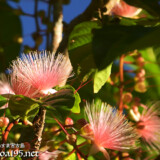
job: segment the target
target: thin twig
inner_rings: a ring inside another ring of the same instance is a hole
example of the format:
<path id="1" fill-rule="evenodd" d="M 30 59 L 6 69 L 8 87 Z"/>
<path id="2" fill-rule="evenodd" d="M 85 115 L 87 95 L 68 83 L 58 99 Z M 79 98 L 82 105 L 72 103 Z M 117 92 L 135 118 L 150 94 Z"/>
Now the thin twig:
<path id="1" fill-rule="evenodd" d="M 54 117 L 55 120 L 59 125 L 66 135 L 70 135 L 69 134 L 67 131 L 59 121 L 58 119 Z"/>
<path id="2" fill-rule="evenodd" d="M 120 58 L 119 70 L 120 74 L 120 88 L 119 92 L 120 94 L 119 107 L 119 111 L 122 112 L 123 112 L 123 93 L 124 83 L 123 85 L 124 79 L 124 75 L 123 77 L 124 71 L 123 67 L 124 63 L 124 59 L 125 55 L 123 54 Z"/>
<path id="3" fill-rule="evenodd" d="M 2 137 L 2 144 L 6 144 L 8 136 L 10 131 L 16 123 L 17 125 L 19 121 L 19 119 L 15 120 L 14 120 L 10 123 L 9 124 L 5 130 L 5 131 Z M 5 150 L 5 148 L 2 148 L 2 150 Z"/>
<path id="4" fill-rule="evenodd" d="M 38 11 L 38 0 L 35 0 L 34 12 L 35 18 L 36 28 L 37 32 L 39 32 L 39 28 L 38 17 L 37 13 Z"/>
<path id="5" fill-rule="evenodd" d="M 49 41 L 50 43 L 50 38 L 49 25 L 47 27 L 46 42 L 46 47 L 48 51 L 50 48 Z M 48 4 L 48 18 L 50 21 L 51 13 L 51 4 Z"/>

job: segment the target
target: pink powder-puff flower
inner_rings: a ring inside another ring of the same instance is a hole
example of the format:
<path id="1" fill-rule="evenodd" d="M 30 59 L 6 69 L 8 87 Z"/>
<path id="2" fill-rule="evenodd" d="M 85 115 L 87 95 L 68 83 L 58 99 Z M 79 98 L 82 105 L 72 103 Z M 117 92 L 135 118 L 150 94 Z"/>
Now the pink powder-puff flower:
<path id="1" fill-rule="evenodd" d="M 7 78 L 4 73 L 3 75 L 1 72 L 0 77 L 0 95 L 7 94 L 14 94 L 14 93 Z M 5 106 L 0 107 L 0 109 L 4 109 L 8 107 L 8 104 L 3 105 Z"/>
<path id="2" fill-rule="evenodd" d="M 57 151 L 50 152 L 46 151 L 44 152 L 40 152 L 39 155 L 38 159 L 41 160 L 56 160 L 57 159 L 59 154 L 63 152 L 57 150 Z"/>
<path id="3" fill-rule="evenodd" d="M 0 94 L 10 94 L 23 95 L 31 98 L 35 98 L 40 97 L 47 94 L 54 93 L 57 91 L 51 88 L 57 86 L 61 86 L 65 84 L 72 71 L 72 67 L 68 57 L 62 54 L 57 55 L 45 52 L 39 52 L 41 53 L 33 52 L 35 53 L 23 54 L 22 53 L 22 58 L 17 58 L 17 60 L 13 61 L 13 63 L 11 67 L 12 72 L 9 76 L 8 80 L 5 75 L 1 73 L 0 80 Z M 6 106 L 4 106 L 0 108 L 5 108 L 9 105 L 4 105 Z"/>
<path id="4" fill-rule="evenodd" d="M 94 103 L 93 102 L 91 106 L 88 102 L 85 108 L 85 111 L 87 115 L 89 120 L 90 126 L 91 127 L 87 126 L 88 127 L 83 130 L 87 133 L 83 136 L 91 140 L 92 144 L 93 144 L 90 151 L 90 154 L 97 153 L 95 152 L 101 151 L 104 155 L 107 160 L 111 159 L 110 158 L 108 153 L 105 149 L 105 148 L 109 149 L 118 150 L 118 151 L 132 149 L 135 144 L 136 138 L 137 140 L 137 135 L 135 130 L 122 114 L 114 108 L 104 103 L 101 104 L 103 105 L 94 105 Z M 88 129 L 88 134 L 87 132 Z"/>
<path id="5" fill-rule="evenodd" d="M 8 80 L 6 76 L 4 76 L 6 75 L 1 73 L 0 76 L 0 94 L 14 94 L 14 93 Z"/>
<path id="6" fill-rule="evenodd" d="M 9 98 L 11 94 L 12 95 L 22 95 L 32 98 L 40 97 L 40 95 L 37 90 L 38 89 L 33 88 L 31 85 L 24 83 L 26 82 L 19 81 L 15 75 L 13 74 L 11 74 L 9 78 L 11 79 L 7 79 L 6 75 L 4 74 L 0 74 L 0 95 L 5 95 L 6 98 Z M 3 105 L 5 106 L 0 107 L 0 109 L 4 109 L 8 107 L 8 104 Z"/>
<path id="7" fill-rule="evenodd" d="M 37 89 L 40 93 L 44 94 L 55 93 L 56 91 L 52 88 L 56 86 L 61 86 L 65 84 L 72 71 L 72 67 L 68 57 L 62 54 L 58 54 L 57 57 L 53 52 L 52 54 L 48 52 L 44 51 L 45 52 L 35 52 L 27 54 L 22 54 L 22 58 L 17 58 L 17 60 L 13 61 L 12 67 L 13 73 L 18 80 L 19 81 L 26 82 L 24 83 L 32 86 L 32 87 Z"/>
<path id="8" fill-rule="evenodd" d="M 158 151 L 159 153 L 160 147 L 160 116 L 159 118 L 160 113 L 159 106 L 156 105 L 160 103 L 159 102 L 155 104 L 148 108 L 144 108 L 144 109 L 140 118 L 138 122 L 137 123 L 137 130 L 139 134 L 147 145 L 147 148 L 151 150 Z"/>
<path id="9" fill-rule="evenodd" d="M 134 6 L 129 5 L 125 2 L 122 0 L 118 0 L 120 1 L 117 1 L 116 5 L 112 8 L 111 12 L 112 14 L 124 17 L 132 18 L 138 15 L 141 11 L 141 9 L 139 8 L 134 7 Z"/>
<path id="10" fill-rule="evenodd" d="M 5 74 L 1 74 L 0 77 L 0 94 L 2 95 L 9 94 L 7 95 L 11 94 L 22 95 L 27 96 L 33 98 L 38 96 L 36 95 L 40 95 L 39 94 L 36 88 L 34 88 L 30 85 L 24 82 L 25 81 L 20 81 L 14 73 L 14 71 L 10 76 L 9 74 L 9 78 L 8 80 Z"/>

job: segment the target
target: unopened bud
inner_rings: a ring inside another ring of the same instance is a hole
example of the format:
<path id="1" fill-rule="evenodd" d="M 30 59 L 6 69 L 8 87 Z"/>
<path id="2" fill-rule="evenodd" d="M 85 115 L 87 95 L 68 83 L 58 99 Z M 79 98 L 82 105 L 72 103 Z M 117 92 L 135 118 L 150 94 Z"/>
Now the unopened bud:
<path id="1" fill-rule="evenodd" d="M 53 126 L 50 130 L 50 132 L 51 132 L 56 135 L 59 135 L 60 133 L 59 128 L 57 126 Z"/>
<path id="2" fill-rule="evenodd" d="M 146 82 L 137 82 L 134 87 L 135 91 L 142 93 L 146 92 L 147 90 L 145 83 Z"/>
<path id="3" fill-rule="evenodd" d="M 75 134 L 70 134 L 72 135 L 66 135 L 66 138 L 68 142 L 72 145 L 76 145 L 77 139 L 77 138 Z"/>
<path id="4" fill-rule="evenodd" d="M 91 124 L 86 124 L 85 126 L 81 128 L 81 133 L 82 135 L 92 137 L 93 135 L 93 130 Z"/>
<path id="5" fill-rule="evenodd" d="M 141 77 L 145 76 L 145 70 L 144 69 L 140 69 L 140 70 L 138 74 L 139 77 Z"/>
<path id="6" fill-rule="evenodd" d="M 143 67 L 145 63 L 145 61 L 143 57 L 139 56 L 138 57 L 136 60 L 138 66 Z"/>
<path id="7" fill-rule="evenodd" d="M 6 117 L 0 117 L 0 127 L 7 127 L 9 123 L 9 119 Z"/>
<path id="8" fill-rule="evenodd" d="M 73 125 L 74 124 L 73 120 L 69 117 L 68 116 L 65 120 L 65 125 Z"/>
<path id="9" fill-rule="evenodd" d="M 130 92 L 126 92 L 128 93 L 124 93 L 123 96 L 123 101 L 126 103 L 130 103 L 132 99 L 133 96 L 132 95 Z"/>

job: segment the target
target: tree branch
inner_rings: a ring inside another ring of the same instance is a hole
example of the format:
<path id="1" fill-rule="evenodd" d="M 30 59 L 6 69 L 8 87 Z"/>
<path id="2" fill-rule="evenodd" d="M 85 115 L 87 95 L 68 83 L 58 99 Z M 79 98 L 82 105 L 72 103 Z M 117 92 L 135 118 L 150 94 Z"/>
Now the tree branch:
<path id="1" fill-rule="evenodd" d="M 42 138 L 42 134 L 44 127 L 45 120 L 46 110 L 45 108 L 41 107 L 39 110 L 39 112 L 36 116 L 33 121 L 33 125 L 34 135 L 33 140 L 31 145 L 32 151 L 38 151 L 40 147 Z M 34 159 L 37 159 L 37 157 L 34 157 Z"/>
<path id="2" fill-rule="evenodd" d="M 92 20 L 94 16 L 95 11 L 98 11 L 99 8 L 103 8 L 108 2 L 108 0 L 92 0 L 92 1 L 85 11 L 81 14 L 75 18 L 69 23 L 68 28 L 67 28 L 65 33 L 64 34 L 63 38 L 56 52 L 58 55 L 59 51 L 61 53 L 66 53 L 67 48 L 68 44 L 69 36 L 75 26 L 80 23 L 86 21 Z"/>
<path id="3" fill-rule="evenodd" d="M 62 21 L 63 21 L 62 6 L 62 0 L 57 0 L 59 1 L 55 1 L 53 5 L 54 8 L 53 9 L 54 22 L 53 31 L 53 43 L 52 41 L 53 46 L 52 51 L 55 52 L 56 52 L 56 51 L 59 46 L 59 42 L 60 43 L 62 39 L 63 25 Z"/>

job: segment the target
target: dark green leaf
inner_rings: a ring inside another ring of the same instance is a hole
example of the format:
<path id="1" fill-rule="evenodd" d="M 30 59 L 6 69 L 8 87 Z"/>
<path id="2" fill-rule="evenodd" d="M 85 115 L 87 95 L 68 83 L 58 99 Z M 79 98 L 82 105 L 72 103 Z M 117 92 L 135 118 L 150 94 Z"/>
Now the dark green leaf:
<path id="1" fill-rule="evenodd" d="M 93 36 L 92 30 L 96 28 L 101 28 L 101 23 L 98 21 L 88 21 L 77 25 L 72 32 L 69 38 L 69 47 L 68 45 L 69 50 L 70 58 L 75 71 L 79 76 L 80 77 L 83 79 L 86 74 L 91 75 L 90 73 L 91 73 L 94 71 L 91 69 L 96 68 L 93 57 L 92 52 L 92 48 L 91 43 Z M 85 78 L 86 80 L 86 77 Z"/>
<path id="2" fill-rule="evenodd" d="M 70 35 L 69 40 L 69 50 L 75 49 L 76 48 L 80 46 L 82 46 L 91 42 L 92 40 L 92 29 L 95 28 L 101 28 L 100 22 L 98 21 L 87 21 L 79 24 L 75 27 Z"/>
<path id="3" fill-rule="evenodd" d="M 67 85 L 63 87 L 56 87 L 57 92 L 42 99 L 42 100 L 50 109 L 51 105 L 52 107 L 56 107 L 56 109 L 60 109 L 61 108 L 66 109 L 64 108 L 69 109 L 71 110 L 71 111 L 75 113 L 79 113 L 80 111 L 79 105 L 80 101 L 80 98 L 78 93 L 76 92 L 75 94 L 75 89 L 72 87 L 68 85 Z"/>
<path id="4" fill-rule="evenodd" d="M 29 113 L 40 106 L 40 103 L 39 102 L 24 96 L 20 95 L 14 95 L 9 99 L 9 103 L 8 108 L 10 109 L 11 113 L 14 117 L 18 117 L 19 116 L 23 118 L 29 115 Z"/>
<path id="5" fill-rule="evenodd" d="M 0 28 L 0 70 L 1 72 L 8 68 L 9 63 L 19 55 L 20 48 L 20 44 L 22 39 L 21 30 L 21 25 L 20 20 L 18 16 L 14 15 L 13 9 L 10 8 L 8 4 L 4 2 L 0 2 L 0 19 L 1 23 Z"/>
<path id="6" fill-rule="evenodd" d="M 105 27 L 101 29 L 95 30 L 94 34 L 93 43 L 94 58 L 97 65 L 99 69 L 103 69 L 108 65 L 117 57 L 125 53 L 132 51 L 136 49 L 144 49 L 149 47 L 158 46 L 160 43 L 160 37 L 159 39 L 160 33 L 160 28 L 159 26 L 155 27 L 132 26 L 131 26 L 112 25 L 108 26 L 105 26 Z"/>

